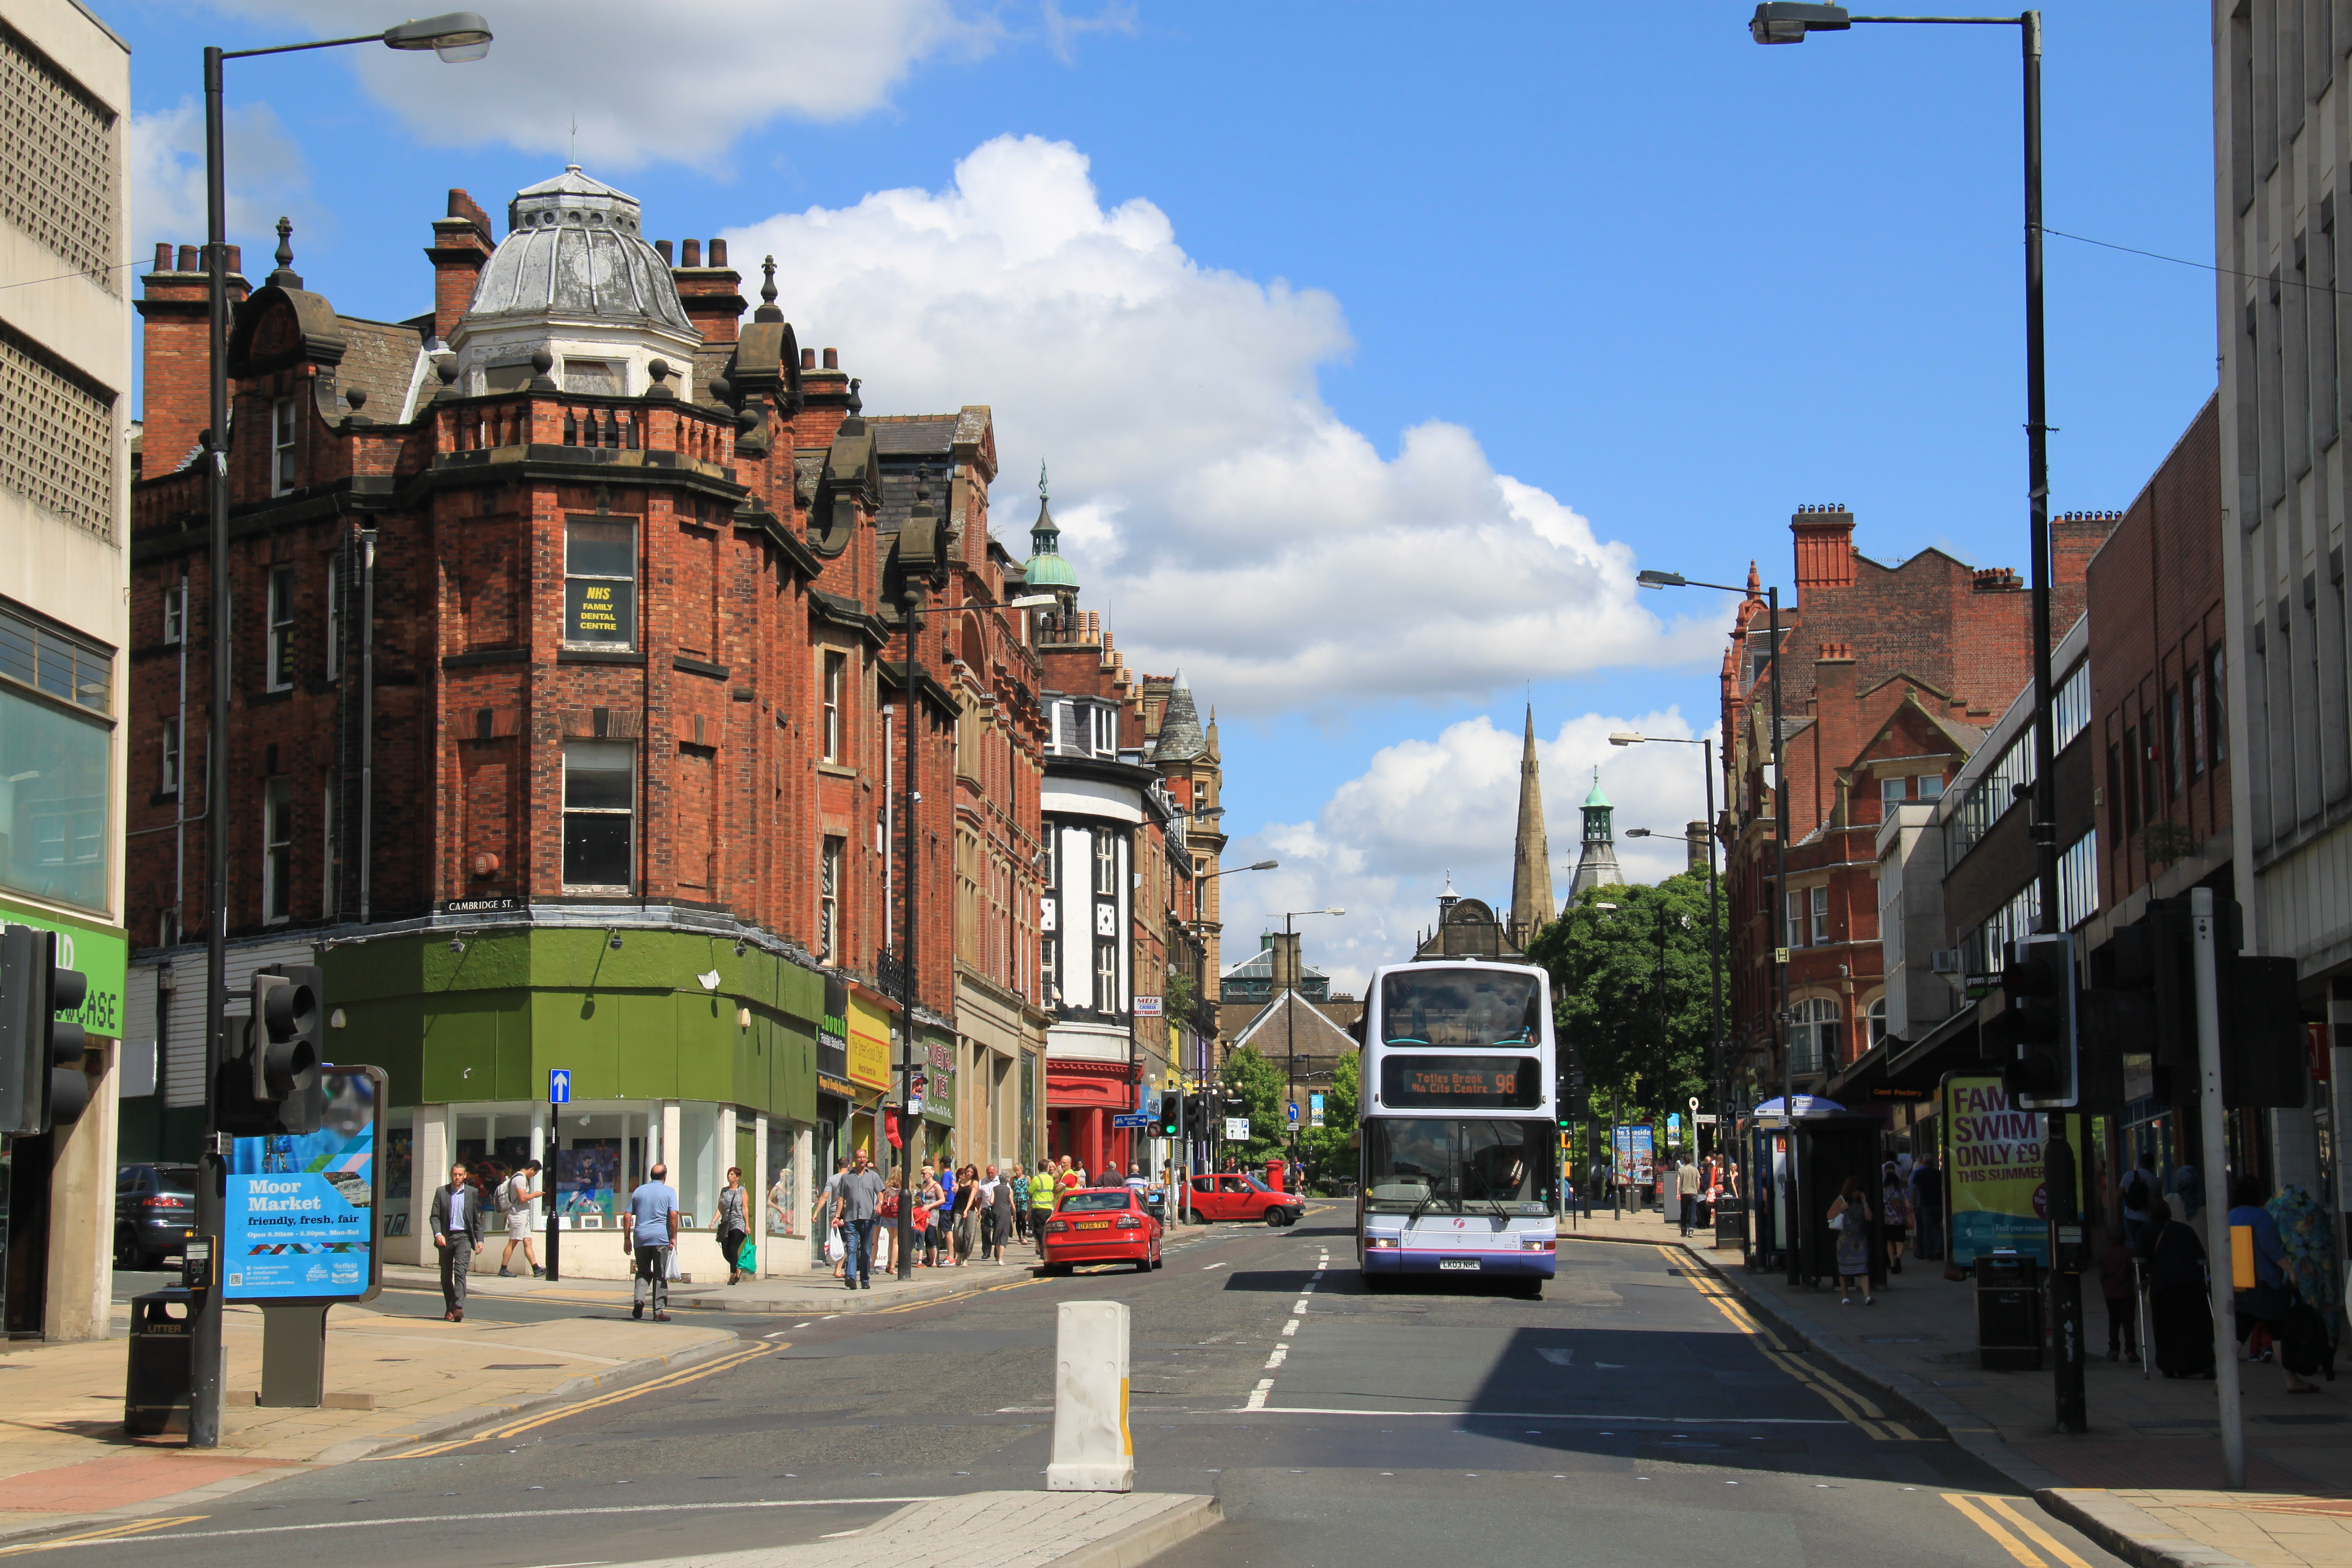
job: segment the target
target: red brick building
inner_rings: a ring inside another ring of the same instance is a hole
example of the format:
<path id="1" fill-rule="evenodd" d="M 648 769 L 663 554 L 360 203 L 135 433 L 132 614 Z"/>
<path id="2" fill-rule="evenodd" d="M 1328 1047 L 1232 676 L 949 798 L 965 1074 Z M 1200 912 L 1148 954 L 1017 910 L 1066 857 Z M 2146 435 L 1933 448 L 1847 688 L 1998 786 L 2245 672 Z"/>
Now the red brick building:
<path id="1" fill-rule="evenodd" d="M 1765 1095 L 1779 1090 L 1783 1045 L 1792 1047 L 1799 1089 L 1817 1089 L 1827 1075 L 1867 1050 L 1885 1026 L 1874 839 L 1889 802 L 1935 798 L 2031 675 L 2031 598 L 2015 571 L 1974 569 L 1932 548 L 1890 567 L 1855 549 L 1852 513 L 1837 506 L 1802 508 L 1791 518 L 1795 595 L 1782 609 L 1782 710 L 1790 839 L 1786 888 L 1776 887 L 1770 731 L 1772 666 L 1767 608 L 1753 568 L 1720 677 L 1727 804 L 1718 829 L 1727 843 L 1730 1011 L 1727 1024 L 1735 1078 Z M 2115 514 L 2091 512 L 2056 520 L 2052 624 L 2063 630 L 2082 614 L 2085 563 L 2115 523 Z M 1775 900 L 1788 921 L 1790 1018 L 1785 1032 L 1774 1029 Z"/>
<path id="2" fill-rule="evenodd" d="M 1034 950 L 1046 714 L 1020 567 L 987 531 L 994 449 L 989 410 L 870 421 L 835 350 L 802 350 L 770 277 L 751 316 L 722 241 L 646 242 L 635 200 L 573 170 L 517 194 L 503 240 L 463 191 L 432 226 L 433 310 L 400 322 L 344 316 L 281 260 L 250 296 L 237 279 L 232 342 L 230 793 L 204 798 L 210 592 L 203 474 L 205 284 L 192 247 L 161 247 L 146 283 L 146 466 L 133 500 L 130 902 L 170 1091 L 152 1146 L 184 1147 L 202 1114 L 201 1031 L 205 833 L 228 835 L 233 994 L 257 964 L 315 955 L 326 965 L 340 1058 L 381 1063 L 394 1075 L 394 1143 L 427 1171 L 461 1151 L 508 1162 L 543 1148 L 548 1068 L 573 1073 L 558 1184 L 591 1209 L 655 1156 L 669 1158 L 690 1209 L 729 1163 L 803 1194 L 837 1149 L 896 1136 L 903 909 L 915 908 L 913 1056 L 925 1081 L 921 1149 L 985 1163 L 1035 1157 L 1044 1020 Z M 976 1033 L 958 1029 L 960 984 L 992 996 L 999 1016 Z"/>

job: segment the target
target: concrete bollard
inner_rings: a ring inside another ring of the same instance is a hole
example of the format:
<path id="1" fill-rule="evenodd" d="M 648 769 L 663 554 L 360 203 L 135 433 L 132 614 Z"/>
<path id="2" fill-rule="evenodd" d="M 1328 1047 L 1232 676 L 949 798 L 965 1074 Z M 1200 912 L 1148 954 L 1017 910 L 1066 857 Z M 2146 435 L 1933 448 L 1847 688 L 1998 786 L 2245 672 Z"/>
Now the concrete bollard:
<path id="1" fill-rule="evenodd" d="M 1128 1422 L 1129 1320 L 1124 1302 L 1064 1302 L 1057 1309 L 1056 1378 L 1053 1447 L 1046 1485 L 1053 1491 L 1132 1491 L 1134 1482 L 1133 1446 Z"/>

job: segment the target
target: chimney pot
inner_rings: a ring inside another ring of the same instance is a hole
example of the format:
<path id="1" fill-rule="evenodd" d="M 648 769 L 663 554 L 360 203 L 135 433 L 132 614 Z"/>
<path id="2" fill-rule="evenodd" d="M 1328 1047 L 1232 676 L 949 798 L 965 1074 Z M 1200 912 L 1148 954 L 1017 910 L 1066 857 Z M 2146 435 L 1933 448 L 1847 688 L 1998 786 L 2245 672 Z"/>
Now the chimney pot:
<path id="1" fill-rule="evenodd" d="M 198 247 L 192 245 L 181 245 L 178 251 L 178 271 L 190 272 L 198 270 Z"/>
<path id="2" fill-rule="evenodd" d="M 172 271 L 173 247 L 169 242 L 156 242 L 153 270 L 160 271 Z"/>
<path id="3" fill-rule="evenodd" d="M 722 268 L 728 266 L 726 240 L 715 237 L 709 241 L 709 265 L 716 268 Z"/>
<path id="4" fill-rule="evenodd" d="M 232 274 L 242 274 L 241 255 L 241 246 L 230 244 L 227 247 L 227 261 L 226 271 Z"/>
<path id="5" fill-rule="evenodd" d="M 836 348 L 827 347 L 823 350 L 822 367 L 827 370 L 839 370 L 838 352 Z"/>
<path id="6" fill-rule="evenodd" d="M 804 371 L 816 369 L 816 351 L 813 348 L 802 348 L 801 353 L 801 368 Z"/>
<path id="7" fill-rule="evenodd" d="M 669 239 L 657 239 L 653 243 L 665 266 L 674 267 L 673 246 Z"/>
<path id="8" fill-rule="evenodd" d="M 698 268 L 702 266 L 701 241 L 694 238 L 685 238 L 680 243 L 681 253 L 680 267 L 687 268 Z"/>

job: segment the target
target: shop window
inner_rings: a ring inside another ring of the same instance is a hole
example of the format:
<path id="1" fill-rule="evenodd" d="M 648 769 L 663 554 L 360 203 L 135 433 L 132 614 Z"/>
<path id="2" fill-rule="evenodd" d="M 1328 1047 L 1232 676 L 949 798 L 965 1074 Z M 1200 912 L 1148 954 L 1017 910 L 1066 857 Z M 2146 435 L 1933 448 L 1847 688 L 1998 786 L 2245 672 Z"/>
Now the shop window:
<path id="1" fill-rule="evenodd" d="M 563 882 L 568 889 L 628 892 L 632 885 L 634 862 L 635 747 L 625 742 L 576 741 L 565 743 L 563 761 Z"/>

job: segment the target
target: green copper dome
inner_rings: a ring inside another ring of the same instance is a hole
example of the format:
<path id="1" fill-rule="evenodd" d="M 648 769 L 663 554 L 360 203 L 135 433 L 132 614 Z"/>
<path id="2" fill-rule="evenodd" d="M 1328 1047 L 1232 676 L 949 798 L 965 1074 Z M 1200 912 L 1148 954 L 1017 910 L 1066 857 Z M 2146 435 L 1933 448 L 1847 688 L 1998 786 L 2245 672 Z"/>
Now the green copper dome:
<path id="1" fill-rule="evenodd" d="M 1039 512 L 1032 530 L 1033 552 L 1024 564 L 1026 587 L 1032 591 L 1065 588 L 1076 589 L 1080 585 L 1073 568 L 1058 552 L 1059 530 L 1049 511 L 1045 467 L 1041 464 Z"/>
<path id="2" fill-rule="evenodd" d="M 1600 786 L 1597 767 L 1594 773 L 1594 781 L 1591 791 L 1583 804 L 1584 807 L 1609 807 L 1612 804 L 1606 797 Z"/>

